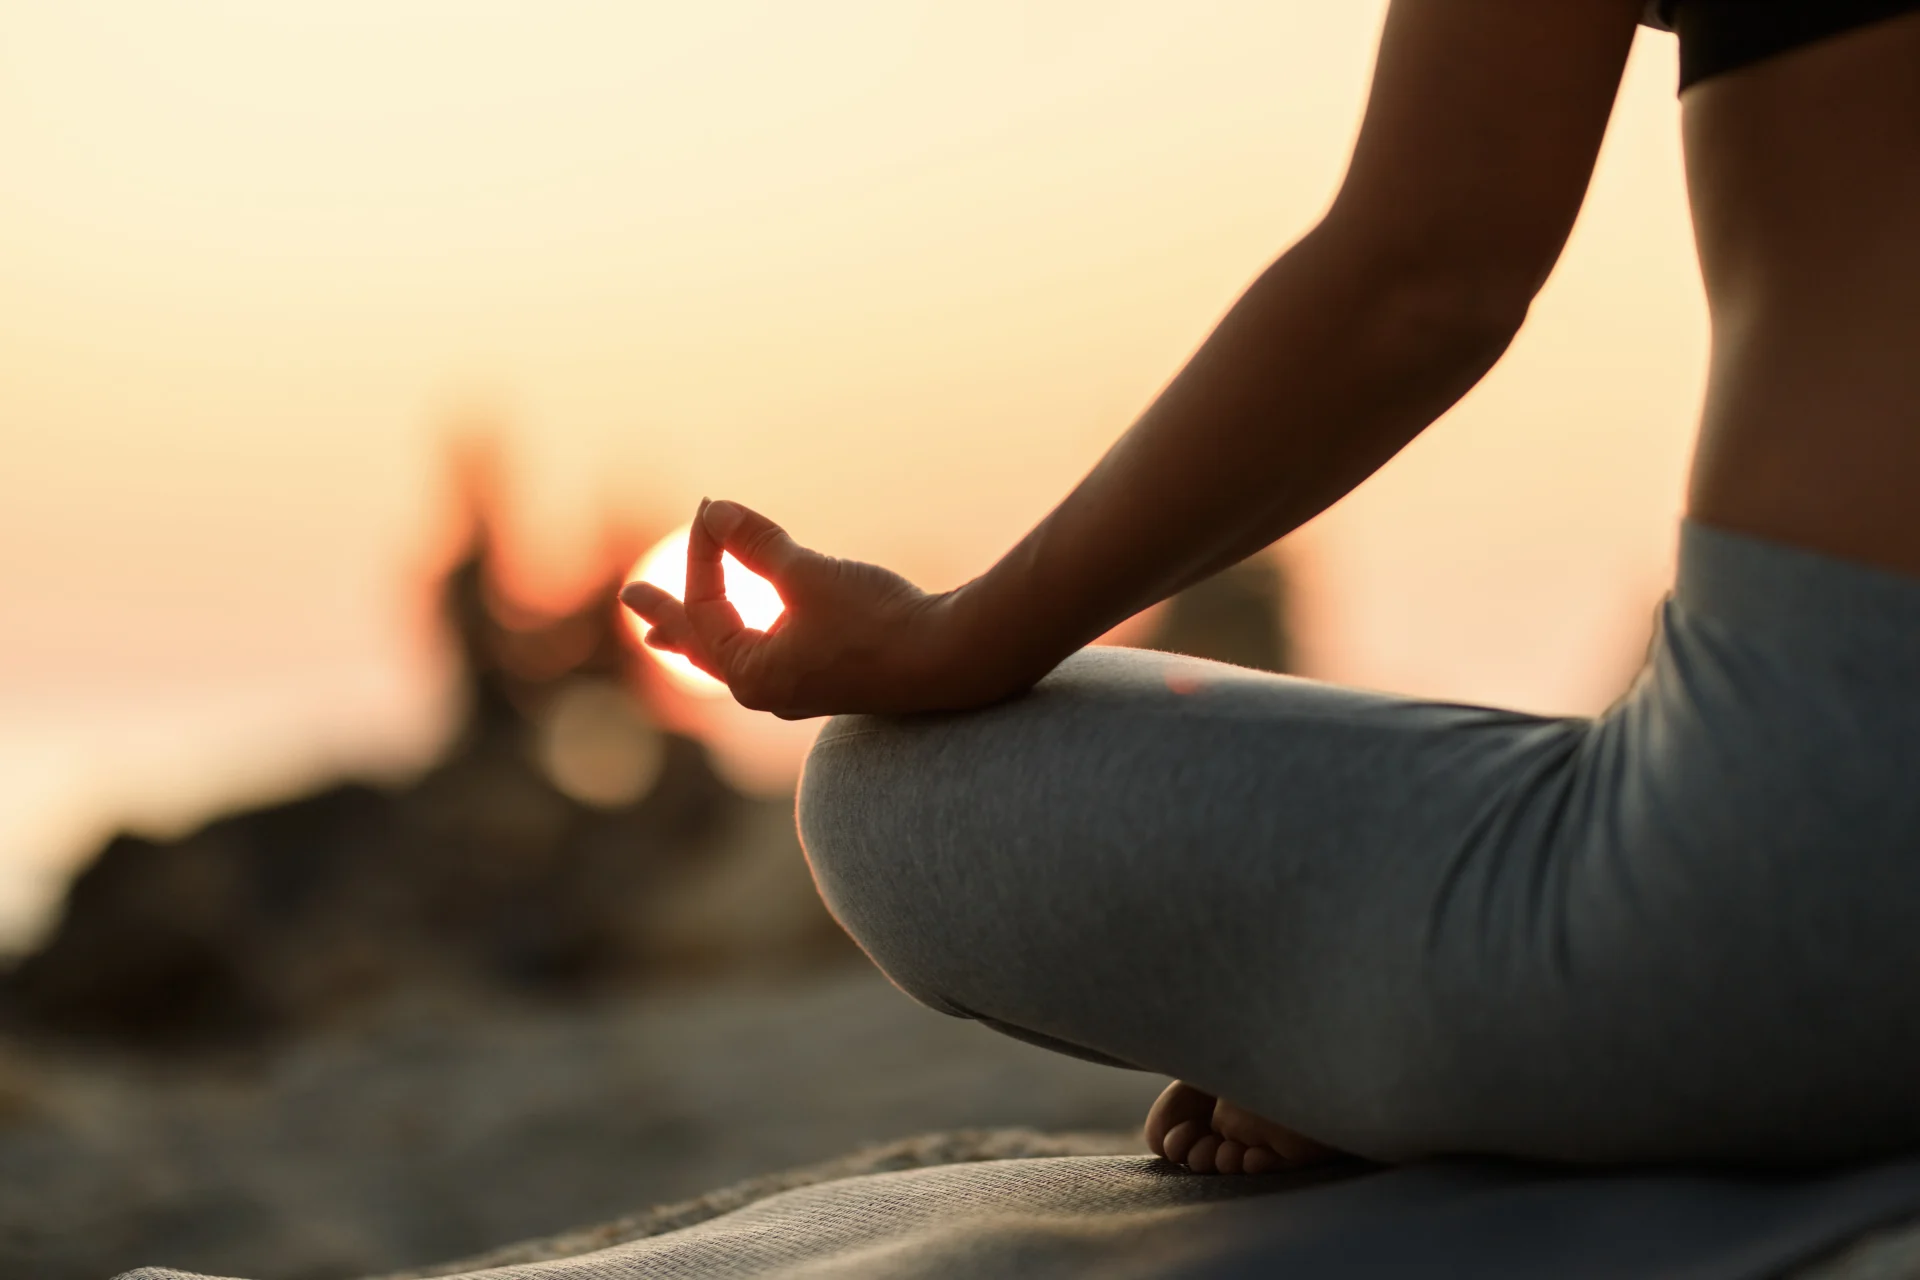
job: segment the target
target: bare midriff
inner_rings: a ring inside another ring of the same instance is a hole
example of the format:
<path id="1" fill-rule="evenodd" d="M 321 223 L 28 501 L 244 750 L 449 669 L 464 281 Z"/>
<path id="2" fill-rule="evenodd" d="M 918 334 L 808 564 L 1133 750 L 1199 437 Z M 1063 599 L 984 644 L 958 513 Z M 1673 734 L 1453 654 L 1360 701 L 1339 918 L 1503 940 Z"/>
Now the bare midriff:
<path id="1" fill-rule="evenodd" d="M 1920 13 L 1876 24 L 1697 84 L 1682 95 L 1689 192 L 1713 327 L 1711 369 L 1689 496 L 1689 514 L 1703 522 L 1920 577 Z"/>

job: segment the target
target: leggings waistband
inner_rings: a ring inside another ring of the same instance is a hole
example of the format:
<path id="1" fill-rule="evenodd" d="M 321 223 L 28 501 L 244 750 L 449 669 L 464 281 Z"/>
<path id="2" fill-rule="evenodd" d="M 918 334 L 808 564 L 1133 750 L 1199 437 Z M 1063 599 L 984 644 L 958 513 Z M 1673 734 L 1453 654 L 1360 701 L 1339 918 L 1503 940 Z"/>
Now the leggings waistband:
<path id="1" fill-rule="evenodd" d="M 1920 670 L 1920 579 L 1766 539 L 1736 533 L 1687 519 L 1681 526 L 1674 601 L 1689 612 L 1718 621 L 1741 632 L 1792 639 L 1796 643 L 1896 657 Z"/>

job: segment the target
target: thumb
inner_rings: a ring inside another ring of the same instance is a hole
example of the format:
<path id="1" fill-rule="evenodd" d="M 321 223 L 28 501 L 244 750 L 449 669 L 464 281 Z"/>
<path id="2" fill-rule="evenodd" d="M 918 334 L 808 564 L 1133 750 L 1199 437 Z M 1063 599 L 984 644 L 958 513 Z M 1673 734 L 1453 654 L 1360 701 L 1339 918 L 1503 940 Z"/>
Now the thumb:
<path id="1" fill-rule="evenodd" d="M 762 515 L 736 503 L 720 499 L 708 504 L 701 518 L 706 530 L 720 546 L 747 568 L 777 585 L 816 554 L 799 545 L 779 526 Z"/>

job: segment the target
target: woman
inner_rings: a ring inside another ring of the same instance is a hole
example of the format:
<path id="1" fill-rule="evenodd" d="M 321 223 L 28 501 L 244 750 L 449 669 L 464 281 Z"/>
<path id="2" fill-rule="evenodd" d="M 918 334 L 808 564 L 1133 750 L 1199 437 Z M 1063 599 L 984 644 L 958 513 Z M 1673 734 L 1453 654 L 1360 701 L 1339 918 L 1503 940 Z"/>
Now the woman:
<path id="1" fill-rule="evenodd" d="M 1069 1053 L 1177 1076 L 1147 1121 L 1154 1150 L 1197 1171 L 1257 1172 L 1339 1150 L 1388 1161 L 1435 1153 L 1493 1153 L 1576 1162 L 1841 1160 L 1920 1146 L 1920 395 L 1920 0 L 1680 0 L 1655 18 L 1679 28 L 1688 181 L 1713 325 L 1712 367 L 1673 587 L 1644 673 L 1600 718 L 1549 718 L 1363 692 L 1164 655 L 1082 646 L 1123 618 L 1272 543 L 1356 486 L 1481 379 L 1514 336 L 1580 209 L 1642 0 L 1393 0 L 1350 169 L 1326 217 L 1254 282 L 1181 374 L 1060 506 L 982 577 L 935 596 L 882 569 L 817 555 L 738 504 L 701 504 L 684 605 L 642 583 L 622 595 L 652 626 L 648 644 L 688 655 L 751 706 L 789 718 L 838 713 L 807 763 L 798 816 L 818 885 L 837 916 L 900 987 L 929 1005 Z M 744 629 L 721 589 L 721 548 L 776 582 L 788 611 L 767 634 Z"/>

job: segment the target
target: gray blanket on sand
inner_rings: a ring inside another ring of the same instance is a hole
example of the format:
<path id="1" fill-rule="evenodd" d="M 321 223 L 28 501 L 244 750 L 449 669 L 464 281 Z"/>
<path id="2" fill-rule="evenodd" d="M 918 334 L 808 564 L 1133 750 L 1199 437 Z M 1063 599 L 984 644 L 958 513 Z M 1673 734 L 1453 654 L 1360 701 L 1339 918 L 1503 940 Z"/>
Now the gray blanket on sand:
<path id="1" fill-rule="evenodd" d="M 996 1279 L 1004 1276 L 1091 1277 L 1429 1277 L 1696 1280 L 1790 1277 L 1794 1280 L 1886 1280 L 1920 1274 L 1920 1159 L 1821 1175 L 1762 1177 L 1661 1172 L 1575 1175 L 1489 1162 L 1446 1161 L 1384 1170 L 1356 1165 L 1256 1178 L 1198 1178 L 1126 1149 L 1124 1138 L 1003 1132 L 932 1135 L 862 1152 L 838 1161 L 748 1181 L 681 1204 L 386 1280 L 629 1280 L 707 1277 Z M 119 1280 L 212 1280 L 160 1268 L 144 1268 Z"/>

